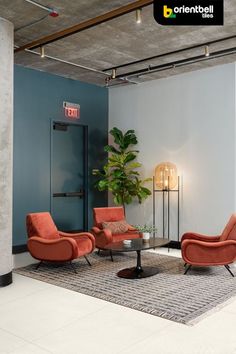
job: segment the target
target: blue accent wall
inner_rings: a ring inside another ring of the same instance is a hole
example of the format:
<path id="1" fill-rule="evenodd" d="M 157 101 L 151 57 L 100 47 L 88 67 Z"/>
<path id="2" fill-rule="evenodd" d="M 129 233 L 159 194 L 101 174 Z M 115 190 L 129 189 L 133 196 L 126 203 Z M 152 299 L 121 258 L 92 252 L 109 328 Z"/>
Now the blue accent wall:
<path id="1" fill-rule="evenodd" d="M 91 170 L 102 166 L 106 158 L 103 148 L 107 143 L 108 131 L 108 93 L 107 89 L 93 85 L 26 68 L 15 66 L 14 89 L 14 155 L 13 178 L 13 246 L 26 244 L 27 238 L 25 224 L 26 213 L 41 211 L 50 211 L 50 126 L 52 120 L 68 122 L 69 120 L 64 117 L 63 101 L 79 103 L 81 107 L 81 116 L 78 124 L 88 125 L 89 139 L 89 226 L 92 226 L 92 207 L 97 206 L 107 206 L 107 195 L 96 191 L 93 186 L 94 180 L 91 174 Z"/>

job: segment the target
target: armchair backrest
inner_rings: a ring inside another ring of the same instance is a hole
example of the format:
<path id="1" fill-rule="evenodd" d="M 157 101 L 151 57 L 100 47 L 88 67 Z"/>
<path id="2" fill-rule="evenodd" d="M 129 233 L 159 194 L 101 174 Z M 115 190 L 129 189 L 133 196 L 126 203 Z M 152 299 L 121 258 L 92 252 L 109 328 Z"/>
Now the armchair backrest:
<path id="1" fill-rule="evenodd" d="M 58 239 L 59 237 L 59 233 L 55 225 L 49 212 L 41 212 L 39 213 L 31 213 L 27 215 L 26 220 L 26 224 L 28 236 L 29 237 L 33 236 L 37 236 L 48 239 Z"/>
<path id="2" fill-rule="evenodd" d="M 234 214 L 232 214 L 230 218 L 221 235 L 220 240 L 220 241 L 231 240 L 236 240 L 236 213 Z"/>
<path id="3" fill-rule="evenodd" d="M 122 207 L 102 207 L 100 208 L 95 208 L 93 209 L 94 221 L 94 226 L 97 226 L 98 228 L 102 228 L 102 222 L 109 222 L 116 221 L 120 221 L 125 219 L 124 208 Z"/>

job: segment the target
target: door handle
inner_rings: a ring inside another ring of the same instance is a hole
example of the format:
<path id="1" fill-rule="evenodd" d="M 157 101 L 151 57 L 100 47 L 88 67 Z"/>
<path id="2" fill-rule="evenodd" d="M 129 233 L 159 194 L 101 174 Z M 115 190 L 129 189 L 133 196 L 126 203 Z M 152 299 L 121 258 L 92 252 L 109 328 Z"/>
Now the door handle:
<path id="1" fill-rule="evenodd" d="M 85 191 L 81 190 L 77 192 L 73 192 L 57 193 L 53 193 L 53 197 L 76 197 L 83 198 L 84 194 L 84 192 Z"/>

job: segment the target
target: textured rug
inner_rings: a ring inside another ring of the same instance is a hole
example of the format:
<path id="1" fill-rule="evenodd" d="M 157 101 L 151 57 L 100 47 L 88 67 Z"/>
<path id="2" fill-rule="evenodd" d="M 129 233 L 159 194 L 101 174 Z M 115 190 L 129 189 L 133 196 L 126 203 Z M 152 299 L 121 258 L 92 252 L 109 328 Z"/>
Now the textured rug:
<path id="1" fill-rule="evenodd" d="M 211 310 L 222 305 L 225 301 L 236 295 L 236 279 L 231 276 L 224 267 L 201 268 L 197 267 L 191 269 L 187 275 L 183 275 L 184 265 L 181 259 L 173 257 L 160 255 L 150 252 L 142 252 L 142 265 L 153 266 L 158 267 L 160 272 L 156 275 L 147 278 L 134 280 L 119 278 L 116 274 L 118 270 L 136 265 L 136 253 L 131 253 L 118 253 L 114 255 L 114 262 L 110 262 L 110 257 L 104 254 L 100 256 L 95 253 L 89 256 L 93 267 L 89 267 L 84 258 L 81 258 L 74 264 L 79 274 L 74 273 L 69 264 L 60 265 L 44 264 L 37 270 L 35 270 L 35 264 L 16 269 L 16 273 L 91 296 L 170 320 L 185 324 L 192 324 L 198 321 L 199 317 Z"/>

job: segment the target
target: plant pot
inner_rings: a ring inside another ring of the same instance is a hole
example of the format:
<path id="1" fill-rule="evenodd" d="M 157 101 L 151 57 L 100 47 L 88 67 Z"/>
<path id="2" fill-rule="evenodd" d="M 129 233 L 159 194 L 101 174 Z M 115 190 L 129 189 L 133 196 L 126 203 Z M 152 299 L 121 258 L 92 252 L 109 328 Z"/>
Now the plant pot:
<path id="1" fill-rule="evenodd" d="M 150 233 L 148 232 L 143 232 L 143 239 L 144 241 L 148 241 L 150 238 Z"/>

